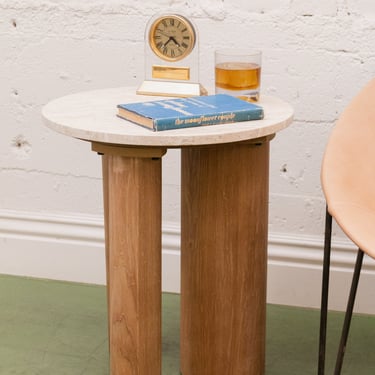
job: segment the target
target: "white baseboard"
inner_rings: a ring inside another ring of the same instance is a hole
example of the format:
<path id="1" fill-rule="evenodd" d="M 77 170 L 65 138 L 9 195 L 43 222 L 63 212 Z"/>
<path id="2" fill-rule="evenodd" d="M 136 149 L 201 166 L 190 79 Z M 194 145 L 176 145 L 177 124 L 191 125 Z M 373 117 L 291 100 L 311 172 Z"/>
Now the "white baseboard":
<path id="1" fill-rule="evenodd" d="M 275 234 L 270 234 L 268 250 L 269 255 L 268 268 L 268 293 L 267 300 L 271 303 L 320 309 L 323 254 L 323 236 L 295 236 Z M 329 308 L 333 310 L 345 311 L 357 252 L 357 248 L 347 239 L 334 239 L 332 243 L 329 301 Z M 375 314 L 375 260 L 365 256 L 355 306 L 355 312 Z"/>
<path id="2" fill-rule="evenodd" d="M 7 274 L 105 285 L 104 229 L 102 220 L 96 216 L 60 216 L 43 213 L 25 213 L 14 211 L 0 210 L 0 273 Z M 267 300 L 271 303 L 317 308 L 320 304 L 321 266 L 323 253 L 322 249 L 323 239 L 312 236 L 299 236 L 271 233 L 269 239 L 268 292 Z M 336 310 L 344 310 L 354 263 L 356 250 L 348 240 L 335 241 L 333 245 L 330 299 L 330 308 Z M 180 265 L 180 227 L 172 223 L 163 223 L 163 291 L 179 293 L 180 280 L 179 271 Z M 371 259 L 365 259 L 356 304 L 356 312 L 375 314 L 375 262 Z"/>

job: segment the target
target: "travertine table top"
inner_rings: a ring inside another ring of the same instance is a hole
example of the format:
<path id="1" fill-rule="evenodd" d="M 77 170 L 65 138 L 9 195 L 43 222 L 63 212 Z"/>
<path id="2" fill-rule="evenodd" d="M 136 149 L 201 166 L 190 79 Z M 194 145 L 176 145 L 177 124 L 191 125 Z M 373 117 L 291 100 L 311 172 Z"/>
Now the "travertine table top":
<path id="1" fill-rule="evenodd" d="M 96 90 L 76 93 L 53 100 L 43 107 L 42 113 L 43 119 L 48 127 L 65 135 L 89 141 L 136 146 L 153 146 L 176 147 L 217 144 L 243 141 L 262 137 L 276 133 L 290 125 L 293 119 L 293 109 L 291 105 L 275 97 L 262 95 L 258 104 L 264 108 L 265 117 L 261 120 L 188 128 L 155 132 L 117 117 L 117 104 L 164 99 L 160 97 L 136 95 L 136 88 L 130 87 L 115 88 Z"/>

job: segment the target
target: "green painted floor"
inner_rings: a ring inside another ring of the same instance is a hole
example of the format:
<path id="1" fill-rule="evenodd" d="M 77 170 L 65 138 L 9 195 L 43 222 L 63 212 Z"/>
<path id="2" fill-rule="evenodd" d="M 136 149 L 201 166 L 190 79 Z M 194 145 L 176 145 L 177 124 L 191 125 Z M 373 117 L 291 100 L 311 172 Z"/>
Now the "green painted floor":
<path id="1" fill-rule="evenodd" d="M 0 275 L 0 375 L 108 375 L 108 352 L 105 287 L 16 277 Z M 317 346 L 319 315 L 318 311 L 279 306 L 269 305 L 267 315 L 267 356 L 266 375 L 303 375 L 316 374 Z M 375 357 L 372 349 L 375 343 L 375 316 L 354 316 L 342 375 L 366 375 L 375 373 Z M 163 298 L 163 375 L 179 375 L 179 357 L 179 295 L 165 294 Z M 332 359 L 335 353 L 342 322 L 342 313 L 329 313 L 329 330 L 327 374 L 332 373 Z"/>

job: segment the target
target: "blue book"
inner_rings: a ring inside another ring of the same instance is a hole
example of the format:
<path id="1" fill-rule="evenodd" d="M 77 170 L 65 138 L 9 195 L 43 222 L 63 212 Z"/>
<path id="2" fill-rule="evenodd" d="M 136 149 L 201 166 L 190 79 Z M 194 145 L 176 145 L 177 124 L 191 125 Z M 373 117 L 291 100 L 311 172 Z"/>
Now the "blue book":
<path id="1" fill-rule="evenodd" d="M 175 98 L 136 103 L 122 104 L 118 104 L 118 116 L 127 120 L 155 131 L 221 124 L 263 119 L 264 115 L 263 109 L 261 106 L 224 94 L 216 94 L 218 95 L 201 96 L 197 96 L 185 98 Z"/>

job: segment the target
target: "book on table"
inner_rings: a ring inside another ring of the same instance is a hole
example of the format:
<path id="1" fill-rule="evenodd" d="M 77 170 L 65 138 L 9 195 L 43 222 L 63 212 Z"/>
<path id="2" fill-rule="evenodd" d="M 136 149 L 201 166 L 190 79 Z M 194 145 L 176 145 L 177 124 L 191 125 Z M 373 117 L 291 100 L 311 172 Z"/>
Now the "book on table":
<path id="1" fill-rule="evenodd" d="M 134 123 L 150 129 L 154 131 L 158 131 L 182 128 L 223 124 L 263 119 L 264 115 L 263 107 L 226 94 L 215 94 L 217 95 L 197 96 L 185 98 L 175 98 L 133 103 L 123 104 L 118 104 L 118 116 Z"/>

